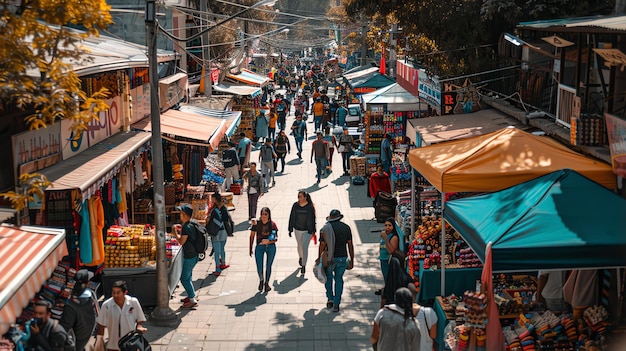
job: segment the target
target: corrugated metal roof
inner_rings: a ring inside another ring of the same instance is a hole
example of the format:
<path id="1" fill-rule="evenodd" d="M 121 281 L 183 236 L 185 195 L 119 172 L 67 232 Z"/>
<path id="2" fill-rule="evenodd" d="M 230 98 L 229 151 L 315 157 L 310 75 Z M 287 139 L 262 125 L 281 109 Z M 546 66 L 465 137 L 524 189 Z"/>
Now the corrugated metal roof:
<path id="1" fill-rule="evenodd" d="M 600 28 L 609 31 L 626 31 L 626 16 L 592 16 L 588 17 L 570 18 L 527 22 L 520 22 L 517 27 L 521 29 L 567 29 Z"/>

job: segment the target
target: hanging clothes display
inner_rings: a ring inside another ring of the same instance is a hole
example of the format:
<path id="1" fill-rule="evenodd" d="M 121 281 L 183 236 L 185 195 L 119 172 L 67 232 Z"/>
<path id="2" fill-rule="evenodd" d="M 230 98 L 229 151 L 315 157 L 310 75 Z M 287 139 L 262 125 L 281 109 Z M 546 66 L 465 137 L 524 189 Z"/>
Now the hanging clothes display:
<path id="1" fill-rule="evenodd" d="M 91 263 L 93 259 L 90 217 L 89 209 L 88 200 L 84 200 L 82 204 L 80 211 L 81 223 L 79 231 L 79 243 L 80 261 L 86 264 Z"/>
<path id="2" fill-rule="evenodd" d="M 101 265 L 104 261 L 104 249 L 103 230 L 105 225 L 104 212 L 100 196 L 94 195 L 88 201 L 88 206 L 92 247 L 92 261 L 85 265 Z"/>

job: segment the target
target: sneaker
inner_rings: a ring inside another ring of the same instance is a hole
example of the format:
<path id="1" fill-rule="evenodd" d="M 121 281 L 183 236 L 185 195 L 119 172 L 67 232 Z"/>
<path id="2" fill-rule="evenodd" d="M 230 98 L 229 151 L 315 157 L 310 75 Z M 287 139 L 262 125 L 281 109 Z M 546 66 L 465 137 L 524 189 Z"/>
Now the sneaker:
<path id="1" fill-rule="evenodd" d="M 222 270 L 229 268 L 231 266 L 228 264 L 222 264 L 218 267 Z"/>
<path id="2" fill-rule="evenodd" d="M 333 312 L 339 312 L 340 308 L 339 309 L 339 305 L 335 305 L 334 307 L 333 305 Z"/>
<path id="3" fill-rule="evenodd" d="M 265 283 L 265 291 L 266 293 L 272 290 L 269 284 L 267 283 Z"/>
<path id="4" fill-rule="evenodd" d="M 185 297 L 185 298 L 180 300 L 180 302 L 185 303 L 190 301 L 190 298 L 189 297 Z"/>
<path id="5" fill-rule="evenodd" d="M 305 273 L 305 268 L 303 265 L 300 270 L 300 273 L 303 274 Z"/>
<path id="6" fill-rule="evenodd" d="M 261 291 L 262 291 L 264 286 L 264 282 L 262 279 L 259 283 L 258 290 Z"/>
<path id="7" fill-rule="evenodd" d="M 196 301 L 192 300 L 189 301 L 182 304 L 181 308 L 186 309 L 190 309 L 197 306 L 199 304 Z"/>
<path id="8" fill-rule="evenodd" d="M 214 271 L 212 274 L 217 277 L 220 276 L 221 272 L 219 271 Z"/>
<path id="9" fill-rule="evenodd" d="M 332 302 L 334 301 L 327 301 L 326 307 L 329 308 L 333 308 L 334 303 Z"/>

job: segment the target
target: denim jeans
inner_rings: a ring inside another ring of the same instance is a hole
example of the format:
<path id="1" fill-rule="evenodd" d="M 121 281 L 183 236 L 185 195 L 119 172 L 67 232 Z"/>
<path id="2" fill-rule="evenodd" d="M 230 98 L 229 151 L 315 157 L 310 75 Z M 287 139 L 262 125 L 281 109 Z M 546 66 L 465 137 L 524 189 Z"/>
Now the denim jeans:
<path id="1" fill-rule="evenodd" d="M 316 167 L 317 175 L 317 181 L 320 182 L 322 174 L 325 168 L 326 160 L 325 158 L 315 158 Z"/>
<path id="2" fill-rule="evenodd" d="M 383 284 L 386 283 L 389 267 L 389 261 L 386 259 L 381 259 L 380 262 L 381 271 L 383 275 Z"/>
<path id="3" fill-rule="evenodd" d="M 322 118 L 323 116 L 319 115 L 321 116 L 314 116 L 314 121 L 315 131 L 318 131 L 320 129 L 322 122 Z"/>
<path id="4" fill-rule="evenodd" d="M 302 146 L 304 138 L 303 136 L 299 137 L 295 137 L 295 141 L 296 147 L 298 151 L 298 154 L 302 155 L 303 146 Z"/>
<path id="5" fill-rule="evenodd" d="M 212 243 L 212 247 L 214 251 L 214 257 L 215 261 L 216 269 L 217 272 L 221 272 L 221 268 L 218 267 L 222 264 L 226 264 L 225 247 L 226 241 L 218 241 L 212 240 L 211 243 Z"/>
<path id="6" fill-rule="evenodd" d="M 267 254 L 265 274 L 265 282 L 268 283 L 270 279 L 271 274 L 272 266 L 276 253 L 276 244 L 262 245 L 257 244 L 255 250 L 255 257 L 257 268 L 257 272 L 260 280 L 263 280 L 263 258 L 265 254 Z"/>
<path id="7" fill-rule="evenodd" d="M 333 301 L 334 306 L 339 306 L 341 301 L 341 297 L 343 292 L 343 276 L 348 265 L 347 261 L 347 257 L 333 257 L 334 263 L 330 265 L 325 270 L 327 280 L 325 284 L 327 300 L 329 301 Z M 333 282 L 334 284 L 334 291 L 333 288 Z"/>
<path id="8" fill-rule="evenodd" d="M 180 281 L 186 292 L 188 297 L 191 299 L 195 297 L 195 292 L 192 281 L 192 273 L 194 268 L 198 261 L 198 257 L 197 256 L 190 258 L 183 258 L 183 262 Z"/>

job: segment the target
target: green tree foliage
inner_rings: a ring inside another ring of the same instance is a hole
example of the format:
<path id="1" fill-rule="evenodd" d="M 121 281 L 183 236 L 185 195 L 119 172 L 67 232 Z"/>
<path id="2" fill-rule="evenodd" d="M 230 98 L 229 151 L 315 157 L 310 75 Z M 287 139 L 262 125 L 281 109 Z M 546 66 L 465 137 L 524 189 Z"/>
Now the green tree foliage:
<path id="1" fill-rule="evenodd" d="M 108 108 L 101 98 L 107 97 L 105 89 L 90 96 L 82 91 L 80 80 L 71 68 L 73 64 L 78 64 L 89 59 L 88 54 L 81 45 L 81 40 L 89 36 L 98 36 L 98 28 L 105 28 L 111 21 L 108 4 L 103 0 L 66 0 L 62 1 L 42 0 L 23 0 L 19 3 L 9 0 L 0 0 L 0 75 L 0 110 L 16 107 L 32 113 L 25 119 L 31 129 L 38 129 L 59 119 L 70 118 L 73 122 L 72 128 L 77 132 L 85 130 L 88 122 L 97 117 L 98 112 Z M 77 32 L 69 27 L 79 27 L 86 32 Z"/>
<path id="2" fill-rule="evenodd" d="M 383 16 L 392 15 L 403 30 L 402 35 L 417 44 L 411 54 L 416 60 L 430 66 L 435 73 L 444 76 L 463 74 L 473 70 L 481 70 L 481 64 L 493 65 L 495 47 L 489 50 L 488 45 L 495 45 L 502 32 L 513 31 L 519 22 L 556 18 L 572 17 L 610 13 L 615 4 L 614 0 L 453 0 L 446 1 L 434 0 L 346 0 L 346 15 L 351 18 L 371 17 L 377 14 Z M 432 44 L 428 46 L 419 45 L 420 40 Z"/>
<path id="3" fill-rule="evenodd" d="M 72 130 L 78 134 L 87 129 L 87 124 L 93 119 L 97 119 L 99 112 L 109 108 L 103 100 L 107 95 L 106 88 L 89 96 L 81 89 L 81 81 L 73 71 L 71 66 L 89 60 L 88 52 L 81 46 L 81 40 L 91 36 L 98 36 L 98 28 L 105 28 L 111 21 L 108 4 L 103 0 L 23 0 L 19 2 L 8 0 L 0 0 L 0 111 L 21 109 L 27 114 L 26 121 L 30 129 L 38 129 L 61 119 L 72 119 Z M 42 196 L 44 188 L 51 184 L 40 174 L 22 174 L 19 180 L 19 186 L 23 191 L 0 194 L 11 201 L 13 207 L 20 210 L 36 195 Z M 69 27 L 80 27 L 84 32 L 77 31 Z"/>

